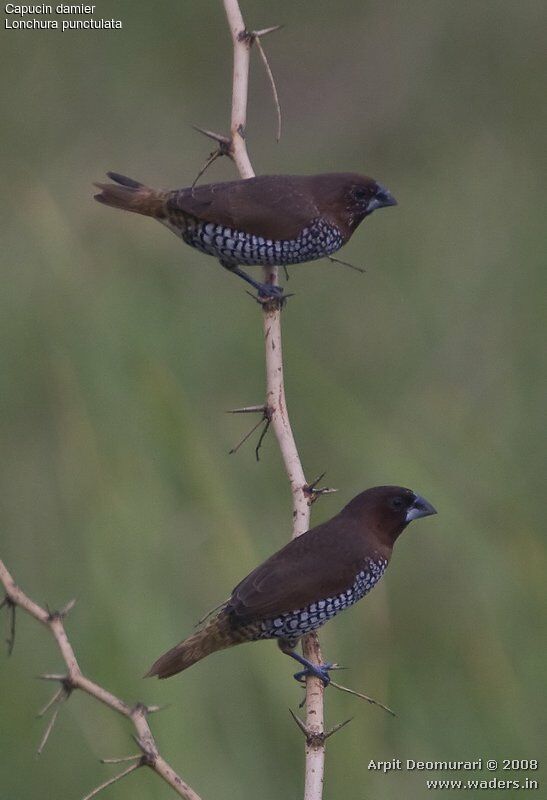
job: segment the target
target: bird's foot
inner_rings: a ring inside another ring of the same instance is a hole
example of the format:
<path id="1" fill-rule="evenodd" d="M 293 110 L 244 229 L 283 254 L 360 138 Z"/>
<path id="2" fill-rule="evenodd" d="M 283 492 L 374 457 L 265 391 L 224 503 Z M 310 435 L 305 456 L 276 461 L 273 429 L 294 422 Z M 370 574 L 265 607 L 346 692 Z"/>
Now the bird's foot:
<path id="1" fill-rule="evenodd" d="M 277 308 L 283 308 L 287 299 L 293 296 L 294 293 L 284 294 L 282 287 L 269 284 L 257 284 L 256 286 L 257 294 L 256 295 L 248 291 L 249 296 L 261 305 Z"/>
<path id="2" fill-rule="evenodd" d="M 225 261 L 219 262 L 232 273 L 237 275 L 248 283 L 256 290 L 257 294 L 255 295 L 249 292 L 250 296 L 263 306 L 270 305 L 271 307 L 282 308 L 286 300 L 290 295 L 284 294 L 282 287 L 268 283 L 260 283 L 255 280 L 238 266 Z"/>
<path id="3" fill-rule="evenodd" d="M 282 286 L 275 286 L 270 283 L 257 283 L 256 287 L 257 291 L 257 294 L 256 298 L 259 303 L 268 303 L 272 300 L 277 300 L 281 303 L 284 303 L 286 298 L 290 296 L 285 294 Z"/>
<path id="4" fill-rule="evenodd" d="M 304 669 L 294 674 L 295 679 L 300 682 L 304 682 L 307 677 L 313 676 L 318 678 L 323 682 L 324 686 L 328 686 L 331 681 L 329 674 L 330 669 L 331 670 L 339 669 L 340 667 L 336 664 L 328 662 L 321 665 L 315 665 L 310 662 Z"/>

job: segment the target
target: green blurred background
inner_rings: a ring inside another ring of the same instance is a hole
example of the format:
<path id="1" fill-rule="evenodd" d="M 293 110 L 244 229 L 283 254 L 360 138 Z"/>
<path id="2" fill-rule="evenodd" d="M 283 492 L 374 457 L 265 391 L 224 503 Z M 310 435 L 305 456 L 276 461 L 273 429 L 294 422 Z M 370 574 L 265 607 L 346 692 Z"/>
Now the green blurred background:
<path id="1" fill-rule="evenodd" d="M 373 215 L 341 255 L 368 268 L 365 276 L 322 262 L 293 268 L 284 326 L 287 390 L 293 424 L 308 478 L 326 470 L 328 483 L 341 491 L 318 502 L 312 518 L 319 523 L 365 487 L 386 482 L 412 486 L 438 506 L 439 516 L 413 525 L 400 541 L 387 577 L 368 599 L 323 631 L 324 654 L 350 667 L 343 681 L 392 705 L 397 718 L 332 690 L 327 692 L 327 722 L 355 718 L 328 746 L 325 798 L 390 800 L 444 795 L 426 790 L 424 773 L 369 773 L 369 759 L 539 758 L 545 741 L 545 482 L 541 477 L 545 338 L 540 321 L 545 287 L 545 2 L 397 2 L 261 0 L 242 4 L 249 26 L 287 25 L 265 42 L 282 100 L 285 128 L 280 145 L 274 142 L 275 114 L 259 58 L 253 60 L 247 143 L 257 172 L 363 171 L 390 187 L 400 206 Z M 158 654 L 190 632 L 197 617 L 226 597 L 235 583 L 290 536 L 290 497 L 274 439 L 268 436 L 258 465 L 251 444 L 232 457 L 227 452 L 249 428 L 250 419 L 225 415 L 233 407 L 261 402 L 265 393 L 260 311 L 236 279 L 150 221 L 105 209 L 92 201 L 91 183 L 113 169 L 158 186 L 188 186 L 212 147 L 190 124 L 226 131 L 230 104 L 231 46 L 220 1 L 102 2 L 95 15 L 123 19 L 123 31 L 62 32 L 1 31 L 2 92 L 1 493 L 1 556 L 30 596 L 55 608 L 78 597 L 68 628 L 85 673 L 126 699 L 170 705 L 152 724 L 163 753 L 205 799 L 302 797 L 303 740 L 287 712 L 302 698 L 290 664 L 270 642 L 219 653 L 171 682 L 142 682 L 141 676 Z M 61 669 L 60 659 L 46 632 L 20 615 L 13 658 L 1 658 L 0 800 L 77 800 L 116 770 L 97 761 L 134 752 L 128 724 L 83 696 L 72 697 L 41 758 L 34 756 L 44 723 L 34 718 L 50 691 L 33 676 Z M 156 777 L 143 771 L 104 793 L 113 800 L 174 797 Z M 211 181 L 234 177 L 232 164 L 217 162 L 207 175 Z"/>

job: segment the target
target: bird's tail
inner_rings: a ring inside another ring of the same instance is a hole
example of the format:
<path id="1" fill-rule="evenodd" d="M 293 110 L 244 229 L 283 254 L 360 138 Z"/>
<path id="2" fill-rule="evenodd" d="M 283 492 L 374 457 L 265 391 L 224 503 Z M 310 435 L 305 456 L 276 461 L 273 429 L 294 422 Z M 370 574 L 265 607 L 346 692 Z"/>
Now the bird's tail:
<path id="1" fill-rule="evenodd" d="M 97 201 L 106 205 L 161 219 L 165 217 L 165 193 L 148 187 L 134 180 L 113 172 L 106 173 L 115 183 L 103 184 L 99 183 L 93 184 L 102 191 L 94 196 Z"/>
<path id="2" fill-rule="evenodd" d="M 231 626 L 228 615 L 225 611 L 221 611 L 201 630 L 192 635 L 165 653 L 154 663 L 145 677 L 151 677 L 156 676 L 161 679 L 170 677 L 186 669 L 213 652 L 235 645 L 245 640 L 245 636 L 240 633 Z"/>

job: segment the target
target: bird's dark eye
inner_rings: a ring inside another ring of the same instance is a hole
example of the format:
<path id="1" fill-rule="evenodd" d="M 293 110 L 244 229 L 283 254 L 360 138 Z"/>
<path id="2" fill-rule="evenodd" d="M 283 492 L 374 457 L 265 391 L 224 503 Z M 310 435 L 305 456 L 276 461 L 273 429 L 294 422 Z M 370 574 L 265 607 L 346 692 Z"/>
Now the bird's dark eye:
<path id="1" fill-rule="evenodd" d="M 360 188 L 356 188 L 354 191 L 354 196 L 356 200 L 360 202 L 368 200 L 369 196 L 369 193 L 367 189 Z"/>
<path id="2" fill-rule="evenodd" d="M 401 510 L 403 508 L 404 504 L 403 498 L 399 496 L 392 498 L 391 502 L 390 504 L 393 509 L 397 511 Z"/>

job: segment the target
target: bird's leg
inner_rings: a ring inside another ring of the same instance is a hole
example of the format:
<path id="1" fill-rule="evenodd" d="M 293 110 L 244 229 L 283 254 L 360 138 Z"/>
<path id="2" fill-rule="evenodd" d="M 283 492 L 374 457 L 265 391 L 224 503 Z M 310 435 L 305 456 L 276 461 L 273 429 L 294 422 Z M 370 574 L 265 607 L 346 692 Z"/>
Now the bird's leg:
<path id="1" fill-rule="evenodd" d="M 336 665 L 330 662 L 320 665 L 314 664 L 303 656 L 297 653 L 287 640 L 280 639 L 278 645 L 282 652 L 289 656 L 301 664 L 305 668 L 292 676 L 301 683 L 307 676 L 314 676 L 320 679 L 326 687 L 331 681 L 329 674 L 330 669 L 336 669 Z"/>
<path id="2" fill-rule="evenodd" d="M 226 261 L 220 261 L 221 265 L 250 284 L 258 293 L 258 299 L 260 303 L 261 298 L 276 299 L 284 300 L 284 295 L 282 287 L 261 283 L 256 281 L 236 264 Z"/>

